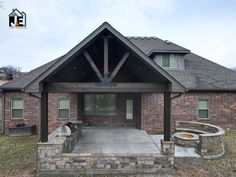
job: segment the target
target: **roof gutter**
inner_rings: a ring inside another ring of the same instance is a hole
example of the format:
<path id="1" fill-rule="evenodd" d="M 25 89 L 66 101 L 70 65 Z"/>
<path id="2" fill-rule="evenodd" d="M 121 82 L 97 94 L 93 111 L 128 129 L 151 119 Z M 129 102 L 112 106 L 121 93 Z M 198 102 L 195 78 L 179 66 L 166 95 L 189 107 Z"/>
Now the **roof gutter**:
<path id="1" fill-rule="evenodd" d="M 151 54 L 160 53 L 176 53 L 183 54 L 187 54 L 191 52 L 190 50 L 153 50 L 149 52 L 148 55 L 149 56 L 153 55 Z"/>
<path id="2" fill-rule="evenodd" d="M 12 91 L 23 91 L 22 88 L 0 88 L 0 89 L 3 93 L 3 91 L 9 91 L 7 90 Z"/>
<path id="3" fill-rule="evenodd" d="M 179 93 L 177 94 L 172 97 L 171 96 L 171 100 L 175 99 L 181 96 L 182 96 L 183 93 Z"/>
<path id="4" fill-rule="evenodd" d="M 37 95 L 35 95 L 31 92 L 29 92 L 28 95 L 35 98 L 40 99 L 41 99 L 41 97 Z"/>

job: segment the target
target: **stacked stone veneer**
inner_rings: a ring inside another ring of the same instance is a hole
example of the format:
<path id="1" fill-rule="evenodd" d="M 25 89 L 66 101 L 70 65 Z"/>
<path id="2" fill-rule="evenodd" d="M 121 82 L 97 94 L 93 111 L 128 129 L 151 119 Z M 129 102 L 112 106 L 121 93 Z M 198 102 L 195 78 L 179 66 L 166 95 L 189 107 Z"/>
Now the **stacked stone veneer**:
<path id="1" fill-rule="evenodd" d="M 173 134 L 174 141 L 176 145 L 178 145 L 186 147 L 197 147 L 197 146 L 199 143 L 199 135 L 191 133 L 185 132 L 177 132 Z M 190 136 L 186 138 L 186 137 L 183 136 Z"/>
<path id="2" fill-rule="evenodd" d="M 170 164 L 172 167 L 174 164 L 175 150 L 175 146 L 174 141 L 167 141 L 161 140 L 161 152 L 168 164 Z"/>
<path id="3" fill-rule="evenodd" d="M 49 141 L 46 143 L 38 143 L 38 166 L 40 173 L 44 175 L 51 174 L 61 175 L 62 174 L 104 174 L 135 173 L 150 173 L 161 172 L 165 169 L 173 168 L 174 156 L 174 142 L 165 142 L 163 146 L 163 154 L 155 153 L 72 153 L 73 149 L 78 140 L 80 133 L 78 129 L 70 136 L 66 137 L 57 137 L 58 129 L 56 131 L 49 135 Z"/>
<path id="4" fill-rule="evenodd" d="M 65 153 L 69 153 L 73 151 L 74 148 L 77 143 L 80 136 L 80 129 L 78 128 L 69 136 L 59 136 L 61 127 L 58 127 L 54 132 L 50 134 L 48 138 L 48 142 L 44 143 L 40 142 L 38 144 L 38 163 L 39 169 L 54 169 L 54 167 L 56 168 L 57 160 L 58 162 L 61 157 L 61 154 Z"/>
<path id="5" fill-rule="evenodd" d="M 41 173 L 45 173 L 60 174 L 64 173 L 69 174 L 95 174 L 130 173 L 152 173 L 159 172 L 164 169 L 168 169 L 173 166 L 173 160 L 175 159 L 170 159 L 168 155 L 154 154 L 142 154 L 133 153 L 135 154 L 115 153 L 108 153 L 104 154 L 100 153 L 99 154 L 85 153 L 65 153 L 62 151 L 62 147 L 58 145 L 54 145 L 54 149 L 51 145 L 42 146 L 42 143 L 40 143 L 39 148 L 39 169 Z"/>
<path id="6" fill-rule="evenodd" d="M 225 131 L 221 128 L 220 127 L 205 123 L 193 122 L 183 121 L 180 121 L 176 122 L 176 130 L 179 131 L 185 131 L 199 134 L 199 142 L 197 145 L 196 150 L 203 158 L 210 159 L 218 158 L 224 155 L 225 151 L 224 144 L 224 137 Z"/>

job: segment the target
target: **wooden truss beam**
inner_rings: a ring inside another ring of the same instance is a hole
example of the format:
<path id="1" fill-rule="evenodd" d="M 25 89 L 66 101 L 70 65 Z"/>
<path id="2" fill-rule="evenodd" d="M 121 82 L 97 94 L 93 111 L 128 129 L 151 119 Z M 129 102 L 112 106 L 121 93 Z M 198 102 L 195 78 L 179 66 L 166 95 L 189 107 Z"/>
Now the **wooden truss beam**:
<path id="1" fill-rule="evenodd" d="M 123 56 L 122 58 L 117 65 L 113 71 L 109 78 L 109 82 L 111 82 L 116 75 L 118 71 L 119 71 L 121 67 L 124 63 L 128 57 L 130 53 L 128 52 L 126 52 Z"/>
<path id="2" fill-rule="evenodd" d="M 47 84 L 46 88 L 46 91 L 51 92 L 162 92 L 166 90 L 167 90 L 168 86 L 164 83 L 106 83 L 108 84 L 100 83 L 84 83 L 78 82 L 70 83 L 58 82 L 56 83 L 51 83 Z"/>
<path id="3" fill-rule="evenodd" d="M 104 77 L 106 81 L 108 77 L 108 38 L 106 37 L 104 37 Z"/>
<path id="4" fill-rule="evenodd" d="M 103 77 L 98 69 L 96 65 L 93 61 L 91 57 L 87 51 L 84 51 L 83 53 L 85 57 L 88 61 L 90 65 L 95 72 L 98 77 L 99 78 L 102 83 L 104 79 L 103 78 Z"/>

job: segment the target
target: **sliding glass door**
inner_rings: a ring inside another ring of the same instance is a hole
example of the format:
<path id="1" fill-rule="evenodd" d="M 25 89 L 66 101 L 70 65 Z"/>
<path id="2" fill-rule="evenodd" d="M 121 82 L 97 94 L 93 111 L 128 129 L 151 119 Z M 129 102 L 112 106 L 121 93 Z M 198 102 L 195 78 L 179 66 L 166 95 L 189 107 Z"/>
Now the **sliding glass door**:
<path id="1" fill-rule="evenodd" d="M 84 97 L 84 114 L 87 116 L 104 116 L 102 117 L 111 116 L 116 116 L 116 95 L 114 94 L 85 94 Z"/>

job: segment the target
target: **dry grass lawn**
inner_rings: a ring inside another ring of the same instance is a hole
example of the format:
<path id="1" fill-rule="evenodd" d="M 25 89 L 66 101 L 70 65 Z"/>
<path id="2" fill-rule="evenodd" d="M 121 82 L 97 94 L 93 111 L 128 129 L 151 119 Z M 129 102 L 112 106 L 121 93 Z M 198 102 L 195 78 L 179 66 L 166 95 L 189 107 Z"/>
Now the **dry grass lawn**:
<path id="1" fill-rule="evenodd" d="M 36 166 L 36 150 L 37 136 L 14 137 L 4 136 L 0 136 L 0 176 L 18 176 L 16 177 L 25 176 L 32 176 L 30 174 Z M 28 175 L 24 174 L 27 173 Z"/>
<path id="2" fill-rule="evenodd" d="M 37 136 L 20 137 L 16 137 L 0 136 L 0 176 L 5 176 L 14 177 L 12 176 L 21 177 L 31 177 L 36 176 L 34 170 L 37 166 L 36 157 L 36 148 Z M 171 172 L 167 174 L 163 175 L 147 175 L 150 177 L 160 176 L 179 177 L 183 176 L 184 177 L 236 177 L 236 132 L 227 132 L 225 138 L 225 143 L 226 153 L 224 157 L 220 159 L 216 160 L 190 159 L 176 160 L 176 168 Z M 145 175 L 132 175 L 132 177 L 141 177 Z M 110 177 L 107 174 L 106 177 Z"/>

